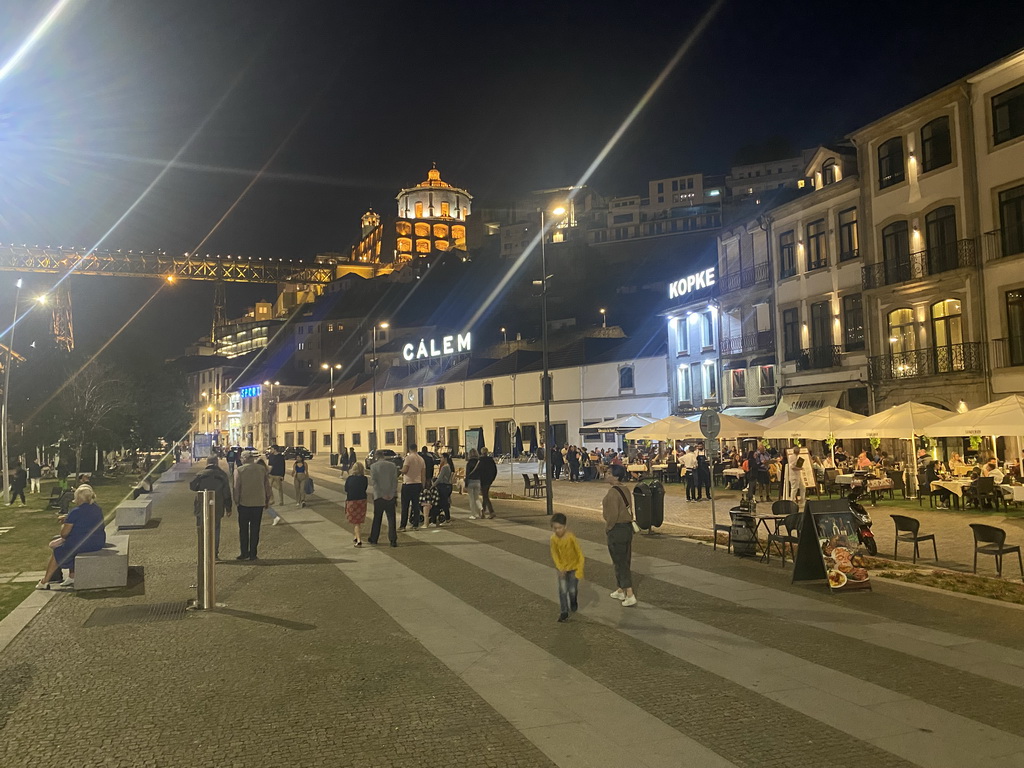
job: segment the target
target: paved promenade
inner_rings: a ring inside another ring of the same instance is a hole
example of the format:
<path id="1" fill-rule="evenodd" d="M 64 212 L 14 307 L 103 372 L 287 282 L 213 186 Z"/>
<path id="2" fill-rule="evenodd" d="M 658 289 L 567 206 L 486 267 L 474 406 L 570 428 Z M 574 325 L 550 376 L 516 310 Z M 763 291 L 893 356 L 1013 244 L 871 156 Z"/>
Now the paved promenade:
<path id="1" fill-rule="evenodd" d="M 614 583 L 597 513 L 588 501 L 566 507 L 588 559 L 579 615 L 560 625 L 543 507 L 533 502 L 497 502 L 499 520 L 468 521 L 464 497 L 457 497 L 453 526 L 400 535 L 400 547 L 354 547 L 340 504 L 341 484 L 328 468 L 313 462 L 318 493 L 304 510 L 285 504 L 283 526 L 264 524 L 259 563 L 226 562 L 218 568 L 220 611 L 185 615 L 179 610 L 194 579 L 195 534 L 186 482 L 167 484 L 155 495 L 155 527 L 131 533 L 133 565 L 144 569 L 144 580 L 116 593 L 58 594 L 0 655 L 0 767 L 66 766 L 553 766 L 831 766 L 1024 767 L 1024 611 L 880 581 L 871 594 L 830 595 L 822 586 L 791 586 L 789 569 L 739 559 L 669 534 L 637 538 L 633 554 L 639 605 L 627 610 L 607 596 Z M 234 555 L 234 518 L 225 523 L 221 554 Z M 157 606 L 143 621 L 125 609 Z"/>

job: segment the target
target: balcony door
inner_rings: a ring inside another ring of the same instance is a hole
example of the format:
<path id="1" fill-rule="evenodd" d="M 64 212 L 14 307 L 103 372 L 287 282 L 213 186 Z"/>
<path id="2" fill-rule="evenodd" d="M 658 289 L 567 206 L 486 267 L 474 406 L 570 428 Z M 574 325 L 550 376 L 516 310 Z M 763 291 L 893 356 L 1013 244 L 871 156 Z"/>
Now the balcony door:
<path id="1" fill-rule="evenodd" d="M 935 348 L 935 369 L 937 373 L 965 370 L 965 361 L 963 343 L 961 304 L 960 300 L 948 299 L 933 304 L 931 308 L 932 325 Z"/>
<path id="2" fill-rule="evenodd" d="M 907 307 L 890 312 L 888 316 L 889 342 L 891 355 L 892 377 L 899 378 L 917 375 L 916 340 L 913 311 Z"/>
<path id="3" fill-rule="evenodd" d="M 885 282 L 889 285 L 903 282 L 910 279 L 910 264 L 909 229 L 906 221 L 899 221 L 889 225 L 882 230 L 882 243 L 883 259 L 885 267 Z"/>
<path id="4" fill-rule="evenodd" d="M 956 212 L 954 206 L 943 206 L 931 212 L 925 217 L 926 239 L 928 259 L 928 274 L 936 274 L 954 269 L 958 267 L 957 248 Z"/>

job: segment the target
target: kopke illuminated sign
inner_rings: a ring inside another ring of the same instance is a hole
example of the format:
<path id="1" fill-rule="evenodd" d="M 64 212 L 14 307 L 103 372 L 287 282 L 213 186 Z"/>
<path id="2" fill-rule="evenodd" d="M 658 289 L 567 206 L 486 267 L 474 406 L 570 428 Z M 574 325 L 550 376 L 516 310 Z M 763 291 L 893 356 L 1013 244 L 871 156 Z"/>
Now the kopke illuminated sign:
<path id="1" fill-rule="evenodd" d="M 711 267 L 700 272 L 693 274 L 669 284 L 669 298 L 674 299 L 679 298 L 693 292 L 699 291 L 715 285 L 715 267 Z"/>
<path id="2" fill-rule="evenodd" d="M 261 393 L 261 387 L 257 384 L 252 386 L 247 386 L 239 388 L 239 393 L 241 398 L 248 398 L 259 397 Z"/>
<path id="3" fill-rule="evenodd" d="M 452 355 L 470 351 L 471 345 L 471 333 L 445 336 L 440 339 L 440 345 L 437 339 L 421 339 L 417 345 L 410 343 L 405 344 L 402 351 L 404 359 L 408 361 Z"/>

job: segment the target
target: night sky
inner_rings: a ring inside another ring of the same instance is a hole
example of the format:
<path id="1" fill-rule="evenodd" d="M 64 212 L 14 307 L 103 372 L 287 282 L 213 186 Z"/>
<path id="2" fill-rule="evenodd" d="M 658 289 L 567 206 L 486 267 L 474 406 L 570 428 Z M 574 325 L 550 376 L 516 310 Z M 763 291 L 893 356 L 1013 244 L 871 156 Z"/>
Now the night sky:
<path id="1" fill-rule="evenodd" d="M 0 242 L 202 252 L 300 259 L 347 247 L 357 234 L 358 216 L 369 206 L 390 212 L 398 188 L 418 183 L 435 160 L 445 179 L 471 190 L 480 206 L 498 207 L 526 190 L 574 183 L 708 7 L 707 3 L 518 3 L 462 2 L 432 3 L 194 0 L 75 1 L 31 53 L 0 82 Z M 739 147 L 782 135 L 798 148 L 829 141 L 1022 46 L 1024 38 L 1016 2 L 943 3 L 732 2 L 728 0 L 590 183 L 607 195 L 641 192 L 646 179 L 695 171 L 724 173 Z M 168 356 L 209 328 L 212 285 L 192 284 L 165 290 L 131 325 L 133 343 L 152 342 Z M 73 282 L 78 343 L 93 348 L 128 319 L 158 286 L 156 282 L 78 277 Z M 50 1 L 3 0 L 0 61 L 5 61 L 49 8 Z M 231 315 L 274 288 L 228 286 Z M 11 315 L 11 290 L 7 279 L 0 280 L 0 319 Z M 181 151 L 178 163 L 142 196 L 170 159 Z M 29 293 L 46 288 L 46 278 L 29 276 Z M 43 332 L 39 324 L 24 328 L 33 339 Z M 241 196 L 263 165 L 265 173 Z"/>

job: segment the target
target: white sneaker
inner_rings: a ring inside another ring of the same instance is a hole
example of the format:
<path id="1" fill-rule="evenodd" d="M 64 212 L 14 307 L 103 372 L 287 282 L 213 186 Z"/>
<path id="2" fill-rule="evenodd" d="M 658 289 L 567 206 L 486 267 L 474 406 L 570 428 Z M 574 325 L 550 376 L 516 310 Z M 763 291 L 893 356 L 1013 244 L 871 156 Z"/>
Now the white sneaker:
<path id="1" fill-rule="evenodd" d="M 626 600 L 626 595 L 623 590 L 618 589 L 610 594 L 610 597 L 620 600 Z"/>
<path id="2" fill-rule="evenodd" d="M 468 518 L 471 520 L 474 520 L 478 519 L 478 516 L 474 515 L 472 515 Z"/>
<path id="3" fill-rule="evenodd" d="M 637 600 L 634 594 L 633 596 L 628 596 L 623 600 L 622 605 L 625 607 L 633 606 L 637 604 Z"/>
<path id="4" fill-rule="evenodd" d="M 74 586 L 74 580 L 70 578 L 65 578 L 58 586 L 61 588 L 69 588 Z"/>
<path id="5" fill-rule="evenodd" d="M 281 523 L 282 519 L 281 517 L 275 517 L 272 523 L 273 527 Z"/>

